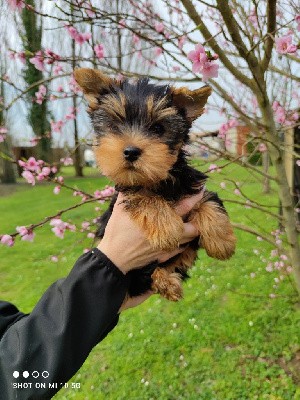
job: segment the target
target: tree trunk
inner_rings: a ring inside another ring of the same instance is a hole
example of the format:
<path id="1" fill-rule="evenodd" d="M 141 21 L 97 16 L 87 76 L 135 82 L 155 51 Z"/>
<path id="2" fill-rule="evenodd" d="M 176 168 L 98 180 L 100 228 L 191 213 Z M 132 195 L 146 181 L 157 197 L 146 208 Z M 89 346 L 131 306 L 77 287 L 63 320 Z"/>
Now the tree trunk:
<path id="1" fill-rule="evenodd" d="M 272 108 L 266 96 L 265 98 L 259 102 L 263 120 L 263 122 L 266 128 L 266 135 L 269 145 L 269 154 L 276 171 L 279 195 L 280 200 L 282 205 L 283 223 L 287 235 L 287 239 L 290 247 L 289 251 L 294 273 L 295 281 L 298 292 L 300 293 L 300 248 L 298 238 L 297 227 L 295 215 L 293 197 L 290 190 L 284 163 L 284 154 L 282 148 L 282 144 L 276 130 Z"/>
<path id="2" fill-rule="evenodd" d="M 80 147 L 80 143 L 78 134 L 77 113 L 76 107 L 77 105 L 76 96 L 74 93 L 73 98 L 73 106 L 75 115 L 74 124 L 74 142 L 75 146 L 74 155 L 74 161 L 75 173 L 76 177 L 83 177 L 83 167 L 81 157 Z M 76 60 L 75 62 L 76 54 L 76 45 L 75 40 L 72 39 L 72 64 L 73 72 L 76 67 Z M 74 5 L 70 4 L 72 16 L 73 18 L 73 6 Z"/>
<path id="3" fill-rule="evenodd" d="M 32 101 L 35 96 L 35 94 L 38 90 L 38 87 L 33 87 L 27 94 L 29 109 L 28 120 L 36 137 L 40 138 L 37 148 L 38 156 L 45 161 L 52 163 L 52 154 L 50 132 L 50 124 L 48 120 L 48 115 L 47 104 L 45 101 L 40 105 Z M 28 8 L 24 8 L 22 12 L 22 19 L 25 31 L 24 37 L 22 37 L 24 50 L 34 54 L 42 48 L 42 31 L 41 27 L 38 27 L 37 15 Z M 36 69 L 34 65 L 29 60 L 30 56 L 26 58 L 26 67 L 24 73 L 24 79 L 29 86 L 43 79 L 43 72 Z M 25 3 L 35 8 L 35 0 L 29 0 Z"/>
<path id="4" fill-rule="evenodd" d="M 1 177 L 1 181 L 2 183 L 11 184 L 15 184 L 16 182 L 16 170 L 13 162 L 9 160 L 3 158 L 2 162 L 3 172 Z M 5 141 L 2 144 L 0 150 L 9 157 L 12 157 L 11 145 L 9 137 L 6 137 Z"/>
<path id="5" fill-rule="evenodd" d="M 262 153 L 262 158 L 263 172 L 267 174 L 269 170 L 270 160 L 268 151 L 266 151 Z M 267 177 L 264 178 L 263 187 L 263 193 L 266 194 L 270 193 L 270 179 Z"/>

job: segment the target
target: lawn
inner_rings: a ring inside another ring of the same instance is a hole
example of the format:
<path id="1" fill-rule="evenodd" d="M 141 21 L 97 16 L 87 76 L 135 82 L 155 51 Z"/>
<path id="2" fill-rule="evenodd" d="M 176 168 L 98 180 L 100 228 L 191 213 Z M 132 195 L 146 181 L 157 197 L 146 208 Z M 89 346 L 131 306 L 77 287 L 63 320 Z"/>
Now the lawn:
<path id="1" fill-rule="evenodd" d="M 300 399 L 300 315 L 299 306 L 288 276 L 266 270 L 272 245 L 240 230 L 236 230 L 238 241 L 236 254 L 230 261 L 222 262 L 208 258 L 203 250 L 199 252 L 199 258 L 184 289 L 184 299 L 175 304 L 154 296 L 138 308 L 124 312 L 115 330 L 93 350 L 79 372 L 70 380 L 69 384 L 81 383 L 79 389 L 65 388 L 56 395 L 56 399 L 135 400 L 197 400 L 264 399 L 277 400 Z M 29 312 L 46 289 L 53 281 L 66 275 L 84 248 L 89 248 L 93 245 L 84 232 L 67 232 L 64 240 L 55 237 L 47 223 L 36 231 L 36 237 L 33 243 L 19 241 L 11 248 L 1 246 L 0 285 L 1 298 L 13 301 L 23 312 Z M 40 221 L 45 217 L 79 202 L 80 198 L 73 196 L 64 188 L 59 195 L 53 195 L 53 185 L 43 183 L 33 187 L 21 184 L 16 190 L 5 190 L 0 200 L 0 233 L 13 233 L 16 226 Z M 219 172 L 209 173 L 208 189 L 216 190 L 224 200 L 243 201 L 243 196 L 234 193 L 234 180 L 240 181 L 240 191 L 259 204 L 269 204 L 271 212 L 276 212 L 277 203 L 276 186 L 272 185 L 271 194 L 262 195 L 260 176 L 234 165 L 228 165 Z M 224 203 L 233 221 L 259 230 L 264 235 L 278 227 L 271 215 L 229 201 Z M 66 184 L 91 192 L 101 188 L 107 183 L 104 179 L 91 174 L 85 179 L 72 178 L 72 169 L 65 169 Z M 95 210 L 95 204 L 86 204 L 63 215 L 62 219 L 80 225 L 82 221 L 94 219 L 100 212 Z M 53 255 L 57 256 L 57 263 L 50 260 Z M 226 183 L 225 190 L 220 187 L 221 181 Z M 208 165 L 201 165 L 201 169 L 205 171 Z"/>

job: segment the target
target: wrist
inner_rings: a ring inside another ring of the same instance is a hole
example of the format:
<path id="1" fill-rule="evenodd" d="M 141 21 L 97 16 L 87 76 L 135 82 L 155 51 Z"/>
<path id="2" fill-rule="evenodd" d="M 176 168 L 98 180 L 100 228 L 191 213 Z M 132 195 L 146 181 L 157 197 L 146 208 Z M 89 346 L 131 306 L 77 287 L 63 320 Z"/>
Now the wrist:
<path id="1" fill-rule="evenodd" d="M 125 275 L 127 274 L 128 270 L 123 264 L 123 263 L 119 258 L 117 254 L 112 248 L 112 246 L 109 246 L 104 239 L 98 244 L 97 248 L 110 259 L 111 262 Z"/>

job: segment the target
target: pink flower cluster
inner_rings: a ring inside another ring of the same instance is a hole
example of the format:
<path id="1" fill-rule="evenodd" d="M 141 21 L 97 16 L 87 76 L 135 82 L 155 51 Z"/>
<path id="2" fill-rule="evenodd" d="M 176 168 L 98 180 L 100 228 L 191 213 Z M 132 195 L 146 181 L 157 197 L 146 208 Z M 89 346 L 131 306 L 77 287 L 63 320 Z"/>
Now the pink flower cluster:
<path id="1" fill-rule="evenodd" d="M 155 27 L 156 32 L 161 33 L 163 33 L 165 28 L 163 23 L 162 22 L 158 23 L 160 22 L 156 23 L 154 27 Z"/>
<path id="2" fill-rule="evenodd" d="M 11 51 L 9 53 L 9 58 L 13 60 L 17 60 L 17 59 L 21 61 L 24 65 L 26 62 L 26 56 L 25 52 L 18 52 L 20 53 Z"/>
<path id="3" fill-rule="evenodd" d="M 2 126 L 0 126 L 0 144 L 2 141 L 3 143 L 6 138 L 6 135 L 8 131 L 6 127 Z"/>
<path id="4" fill-rule="evenodd" d="M 41 105 L 44 99 L 47 92 L 47 88 L 43 85 L 41 85 L 40 84 L 39 89 L 35 94 L 35 101 L 36 103 Z"/>
<path id="5" fill-rule="evenodd" d="M 20 10 L 25 7 L 25 2 L 22 0 L 8 0 L 8 3 L 10 7 L 14 10 Z"/>
<path id="6" fill-rule="evenodd" d="M 283 108 L 278 101 L 274 101 L 272 107 L 273 110 L 275 115 L 275 121 L 280 124 L 287 125 L 291 125 L 295 123 L 299 119 L 299 115 L 297 112 L 291 113 L 290 113 Z"/>
<path id="7" fill-rule="evenodd" d="M 69 25 L 65 25 L 65 27 L 67 30 L 72 39 L 77 43 L 78 43 L 81 45 L 85 42 L 89 41 L 91 38 L 91 33 L 81 33 L 73 26 Z"/>
<path id="8" fill-rule="evenodd" d="M 1 240 L 0 238 L 0 243 L 9 247 L 12 247 L 14 244 L 14 238 L 11 236 L 7 234 L 0 236 Z"/>
<path id="9" fill-rule="evenodd" d="M 20 234 L 21 238 L 21 240 L 28 241 L 32 242 L 34 240 L 35 234 L 32 230 L 28 230 L 25 226 L 18 226 L 17 228 L 16 226 L 16 231 Z"/>
<path id="10" fill-rule="evenodd" d="M 115 188 L 111 186 L 106 186 L 105 189 L 101 190 L 96 190 L 94 193 L 94 197 L 96 198 L 100 198 L 99 203 L 104 203 L 104 199 L 107 197 L 111 197 L 115 192 Z"/>
<path id="11" fill-rule="evenodd" d="M 65 158 L 61 158 L 60 161 L 62 163 L 66 166 L 73 165 L 73 159 L 71 157 L 67 157 Z"/>
<path id="12" fill-rule="evenodd" d="M 62 239 L 64 238 L 65 231 L 68 230 L 74 232 L 76 231 L 76 226 L 69 223 L 63 221 L 59 218 L 54 218 L 50 221 L 50 225 L 53 226 L 52 231 L 56 236 Z"/>
<path id="13" fill-rule="evenodd" d="M 104 46 L 102 44 L 98 44 L 94 46 L 94 51 L 98 59 L 100 59 L 104 58 Z"/>
<path id="14" fill-rule="evenodd" d="M 280 54 L 288 54 L 295 53 L 297 50 L 297 46 L 293 44 L 292 43 L 292 35 L 287 35 L 277 38 L 275 38 L 276 51 Z"/>
<path id="15" fill-rule="evenodd" d="M 33 157 L 30 157 L 26 162 L 22 160 L 18 160 L 18 164 L 23 168 L 22 177 L 30 184 L 35 186 L 36 180 L 41 181 L 45 179 L 52 171 L 52 173 L 56 173 L 58 168 L 54 167 L 51 168 L 47 166 L 44 166 L 44 161 L 42 160 L 37 160 Z"/>
<path id="16" fill-rule="evenodd" d="M 30 58 L 29 61 L 34 65 L 37 70 L 44 71 L 45 69 L 45 64 L 52 64 L 57 61 L 60 60 L 60 56 L 48 49 L 44 50 L 46 51 L 39 50 L 41 51 L 36 52 L 34 57 Z"/>
<path id="17" fill-rule="evenodd" d="M 222 124 L 220 128 L 219 129 L 219 134 L 218 136 L 223 139 L 227 138 L 226 137 L 227 132 L 232 128 L 237 126 L 238 124 L 237 120 L 235 119 L 231 119 L 226 122 L 227 123 Z"/>
<path id="18" fill-rule="evenodd" d="M 218 71 L 219 65 L 213 62 L 219 57 L 217 55 L 211 56 L 208 51 L 207 53 L 204 48 L 201 44 L 197 44 L 194 51 L 188 52 L 188 59 L 192 61 L 193 65 L 191 70 L 195 73 L 201 72 L 202 76 L 202 81 L 206 81 L 210 78 L 218 76 Z"/>
<path id="19" fill-rule="evenodd" d="M 51 129 L 52 132 L 55 132 L 60 133 L 62 128 L 64 124 L 64 121 L 62 120 L 58 120 L 60 121 L 50 121 Z"/>

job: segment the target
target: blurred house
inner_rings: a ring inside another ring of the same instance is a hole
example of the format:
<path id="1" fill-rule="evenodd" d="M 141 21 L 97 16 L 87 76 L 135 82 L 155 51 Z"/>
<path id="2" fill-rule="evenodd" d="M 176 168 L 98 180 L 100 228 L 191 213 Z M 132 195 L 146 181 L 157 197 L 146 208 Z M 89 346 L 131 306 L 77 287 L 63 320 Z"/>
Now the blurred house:
<path id="1" fill-rule="evenodd" d="M 247 159 L 247 146 L 250 130 L 247 126 L 236 126 L 236 127 L 229 129 L 226 134 L 226 139 L 219 138 L 219 131 L 207 132 L 193 132 L 190 136 L 190 143 L 187 148 L 188 151 L 192 156 L 202 158 L 211 161 L 219 158 L 221 152 L 226 151 L 236 156 L 242 156 L 242 159 Z"/>

